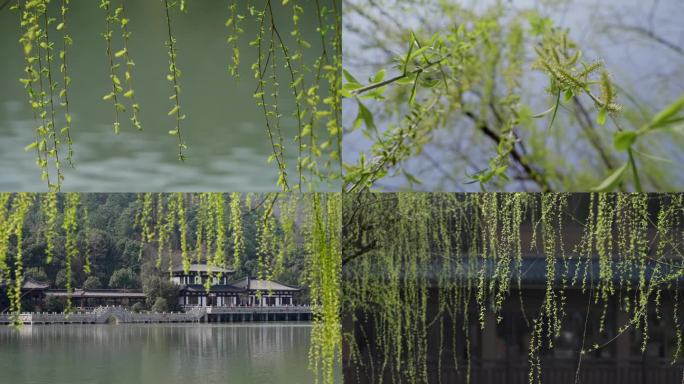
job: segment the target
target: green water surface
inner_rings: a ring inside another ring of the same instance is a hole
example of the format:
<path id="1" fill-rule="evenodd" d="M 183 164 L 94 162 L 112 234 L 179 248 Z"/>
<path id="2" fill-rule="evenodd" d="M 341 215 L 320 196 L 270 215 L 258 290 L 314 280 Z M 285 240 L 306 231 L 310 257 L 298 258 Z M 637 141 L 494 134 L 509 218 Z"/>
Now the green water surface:
<path id="1" fill-rule="evenodd" d="M 272 150 L 266 131 L 264 114 L 253 98 L 257 86 L 250 66 L 257 60 L 257 49 L 249 44 L 256 37 L 258 25 L 252 16 L 243 20 L 244 33 L 240 39 L 241 69 L 239 82 L 228 74 L 231 49 L 227 42 L 229 31 L 225 24 L 230 15 L 229 1 L 202 0 L 189 2 L 187 14 L 173 13 L 173 28 L 178 50 L 178 67 L 182 71 L 180 100 L 187 119 L 182 122 L 183 137 L 187 144 L 187 161 L 179 162 L 177 151 L 177 138 L 167 133 L 175 128 L 175 119 L 167 114 L 172 107 L 172 88 L 166 77 L 168 72 L 167 33 L 163 2 L 159 0 L 126 1 L 131 33 L 129 51 L 136 64 L 133 74 L 136 101 L 141 105 L 142 132 L 135 131 L 125 115 L 121 117 L 121 135 L 113 133 L 114 112 L 112 103 L 102 99 L 111 89 L 106 43 L 102 36 L 106 28 L 105 15 L 97 0 L 72 0 L 68 21 L 68 29 L 74 41 L 67 55 L 72 82 L 69 91 L 76 169 L 66 169 L 63 190 L 84 192 L 193 191 L 277 191 L 277 167 L 267 162 Z M 26 93 L 18 79 L 23 76 L 24 60 L 20 43 L 19 14 L 6 7 L 0 10 L 0 191 L 45 191 L 46 186 L 35 163 L 35 151 L 24 152 L 24 147 L 34 140 L 34 124 Z M 289 74 L 279 62 L 282 78 L 279 96 L 288 165 L 296 166 L 297 147 L 293 140 L 297 129 L 293 96 L 288 87 Z M 303 37 L 312 44 L 305 52 L 304 61 L 310 67 L 322 50 L 315 7 L 306 7 L 300 22 Z M 276 20 L 288 45 L 293 46 L 291 10 L 277 5 Z M 58 51 L 61 47 L 61 38 L 56 44 L 54 74 L 62 81 L 58 68 Z M 339 185 L 320 185 L 317 190 L 339 190 Z M 247 13 L 246 2 L 239 2 L 243 14 Z"/>
<path id="2" fill-rule="evenodd" d="M 26 326 L 18 332 L 5 326 L 0 327 L 0 383 L 7 384 L 133 384 L 137 383 L 182 384 L 222 383 L 229 384 L 274 383 L 312 383 L 315 377 L 308 369 L 308 354 L 311 328 L 309 324 L 254 323 L 209 325 L 204 324 L 144 325 L 54 325 Z"/>

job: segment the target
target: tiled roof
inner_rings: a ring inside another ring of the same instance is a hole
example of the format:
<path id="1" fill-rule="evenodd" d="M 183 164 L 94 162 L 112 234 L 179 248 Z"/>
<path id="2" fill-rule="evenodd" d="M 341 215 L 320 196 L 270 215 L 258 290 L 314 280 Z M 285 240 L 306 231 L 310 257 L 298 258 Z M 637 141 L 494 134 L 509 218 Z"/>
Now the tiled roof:
<path id="1" fill-rule="evenodd" d="M 146 298 L 145 294 L 141 291 L 125 290 L 104 289 L 98 290 L 89 290 L 75 289 L 72 293 L 71 297 L 90 298 Z M 68 294 L 66 290 L 60 290 L 49 290 L 45 292 L 46 296 L 66 297 Z"/>
<path id="2" fill-rule="evenodd" d="M 257 279 L 253 279 L 246 277 L 243 279 L 238 281 L 230 284 L 237 287 L 250 290 L 269 291 L 290 291 L 294 292 L 302 290 L 301 288 L 288 285 L 284 284 L 274 281 L 263 280 Z"/>
<path id="3" fill-rule="evenodd" d="M 49 284 L 45 283 L 26 277 L 25 277 L 23 281 L 22 288 L 24 290 L 43 290 L 49 288 Z M 0 283 L 0 287 L 4 288 L 7 286 L 12 286 L 15 282 L 12 280 L 5 280 Z"/>
<path id="4" fill-rule="evenodd" d="M 48 285 L 50 284 L 37 281 L 30 278 L 24 278 L 24 281 L 21 289 L 30 290 L 36 289 L 37 290 L 46 289 L 50 286 Z"/>
<path id="5" fill-rule="evenodd" d="M 586 274 L 588 283 L 593 279 L 594 284 L 599 282 L 599 261 L 596 257 L 588 261 L 586 258 L 580 259 L 576 257 L 571 259 L 565 259 L 557 258 L 555 262 L 555 283 L 560 284 L 563 276 L 571 280 L 566 282 L 566 286 L 570 286 L 576 275 L 575 284 L 581 287 L 583 278 Z M 519 269 L 516 260 L 511 265 L 512 273 L 510 278 L 517 280 L 519 275 L 522 283 L 530 285 L 546 284 L 547 276 L 547 258 L 524 258 Z M 614 276 L 613 280 L 617 283 L 620 279 L 634 283 L 639 281 L 639 265 L 635 262 L 623 262 L 613 261 L 610 265 Z M 647 281 L 649 281 L 653 275 L 656 264 L 655 262 L 645 262 L 644 274 Z M 660 277 L 673 272 L 673 268 L 661 263 L 658 267 Z M 487 267 L 489 277 L 493 276 L 493 265 Z M 625 271 L 620 273 L 619 268 Z"/>
<path id="6" fill-rule="evenodd" d="M 210 287 L 210 292 L 219 292 L 238 293 L 246 291 L 242 288 L 231 285 L 214 285 Z M 180 289 L 181 291 L 198 292 L 206 292 L 205 286 L 201 284 L 190 284 L 186 285 L 182 285 Z"/>
<path id="7" fill-rule="evenodd" d="M 188 272 L 213 273 L 233 273 L 234 270 L 217 266 L 210 266 L 206 264 L 191 264 Z M 178 273 L 184 273 L 185 271 L 182 265 L 173 269 L 173 272 Z"/>
<path id="8" fill-rule="evenodd" d="M 592 279 L 595 285 L 599 280 L 599 260 L 595 258 L 588 260 L 584 258 L 575 257 L 556 258 L 555 265 L 555 279 L 554 284 L 560 286 L 564 277 L 566 279 L 564 287 L 581 287 L 586 273 L 586 283 L 590 283 Z M 545 286 L 547 279 L 547 259 L 543 257 L 524 257 L 520 263 L 513 258 L 508 265 L 510 269 L 510 280 L 517 282 L 519 277 L 523 287 Z M 450 278 L 462 280 L 479 278 L 482 271 L 484 271 L 484 278 L 488 280 L 494 278 L 497 261 L 483 258 L 472 259 L 464 258 L 459 265 L 459 269 L 454 271 Z M 634 283 L 639 281 L 639 266 L 637 262 L 619 262 L 615 259 L 611 264 L 614 282 L 627 281 Z M 658 265 L 658 277 L 674 273 L 680 262 L 673 260 L 669 266 L 667 260 L 660 263 L 649 261 L 645 263 L 644 274 L 647 282 L 653 276 L 656 265 Z M 440 265 L 434 263 L 422 268 L 418 273 L 423 275 L 431 285 L 437 285 L 441 281 L 443 272 Z M 374 276 L 381 279 L 386 270 L 378 269 Z M 684 276 L 680 276 L 680 281 L 684 282 Z M 354 267 L 345 267 L 346 271 Z"/>

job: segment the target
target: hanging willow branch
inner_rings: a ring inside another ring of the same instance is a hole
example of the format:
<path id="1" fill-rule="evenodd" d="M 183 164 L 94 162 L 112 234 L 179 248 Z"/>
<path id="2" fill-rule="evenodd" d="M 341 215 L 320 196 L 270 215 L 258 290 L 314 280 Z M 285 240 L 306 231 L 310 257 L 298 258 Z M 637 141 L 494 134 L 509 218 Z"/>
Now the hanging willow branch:
<path id="1" fill-rule="evenodd" d="M 45 252 L 46 256 L 46 263 L 51 264 L 54 254 L 55 243 L 54 238 L 56 231 L 58 216 L 57 197 L 57 193 L 46 193 L 41 200 L 41 209 L 45 224 L 45 234 L 46 248 Z"/>
<path id="2" fill-rule="evenodd" d="M 310 352 L 310 368 L 317 373 L 316 382 L 319 382 L 319 372 L 321 381 L 326 384 L 334 383 L 334 372 L 336 364 L 340 362 L 341 341 L 341 326 L 339 310 L 342 302 L 341 295 L 341 213 L 342 215 L 340 194 L 312 194 L 309 204 L 312 204 L 309 222 L 307 246 L 306 245 L 309 260 L 308 269 L 308 281 L 311 294 L 311 302 L 314 319 Z"/>
<path id="3" fill-rule="evenodd" d="M 83 270 L 86 274 L 90 274 L 90 265 L 89 222 L 87 208 L 81 204 L 81 194 L 75 193 L 60 194 L 54 193 L 36 194 L 26 193 L 12 194 L 3 192 L 0 196 L 0 286 L 5 286 L 10 300 L 10 311 L 12 315 L 12 326 L 19 326 L 23 324 L 19 317 L 21 312 L 22 288 L 24 281 L 23 243 L 25 228 L 24 223 L 33 209 L 40 213 L 40 225 L 37 232 L 44 234 L 46 243 L 46 264 L 51 264 L 53 260 L 55 251 L 55 241 L 61 227 L 65 241 L 65 263 L 67 299 L 65 313 L 71 313 L 73 309 L 71 297 L 73 291 L 72 282 L 72 263 L 83 255 Z M 77 236 L 80 227 L 86 233 L 86 243 L 84 248 L 80 247 Z M 61 226 L 57 226 L 60 216 L 62 220 Z M 13 249 L 12 255 L 8 252 Z M 61 199 L 63 204 L 58 204 Z"/>
<path id="4" fill-rule="evenodd" d="M 244 31 L 241 26 L 241 22 L 244 18 L 244 16 L 239 14 L 238 7 L 238 0 L 233 0 L 229 7 L 230 15 L 226 22 L 225 26 L 231 30 L 227 38 L 227 42 L 231 49 L 231 62 L 229 63 L 228 70 L 231 76 L 237 79 L 239 78 L 240 55 L 239 44 L 239 37 Z"/>
<path id="5" fill-rule="evenodd" d="M 345 223 L 342 245 L 344 259 L 342 316 L 349 321 L 342 334 L 348 353 L 346 365 L 367 381 L 391 383 L 407 382 L 428 383 L 449 372 L 471 382 L 472 349 L 470 325 L 475 320 L 482 332 L 496 332 L 497 325 L 516 312 L 503 309 L 518 306 L 525 324 L 520 331 L 530 335 L 528 355 L 530 383 L 541 383 L 544 378 L 543 355 L 554 348 L 558 337 L 568 324 L 564 320 L 571 310 L 568 304 L 569 290 L 584 295 L 592 312 L 598 315 L 594 334 L 585 334 L 586 342 L 575 352 L 580 360 L 604 348 L 632 328 L 638 330 L 643 351 L 648 350 L 649 314 L 680 316 L 680 303 L 673 301 L 671 307 L 662 299 L 667 294 L 679 298 L 679 281 L 684 278 L 683 242 L 684 208 L 683 195 L 609 194 L 425 194 L 415 193 L 381 194 L 363 193 L 346 196 L 344 201 Z M 522 294 L 527 278 L 532 278 L 542 289 L 543 298 L 537 304 Z M 627 321 L 608 328 L 609 311 L 622 312 Z M 682 324 L 670 322 L 676 340 L 682 340 Z M 533 264 L 543 265 L 543 273 L 530 271 L 526 258 Z M 673 361 L 681 360 L 681 349 L 678 343 L 673 350 Z M 428 370 L 428 361 L 438 364 L 438 372 Z"/>
<path id="6" fill-rule="evenodd" d="M 254 97 L 265 117 L 266 130 L 272 151 L 268 161 L 275 163 L 279 172 L 278 185 L 285 191 L 292 189 L 300 190 L 304 188 L 313 189 L 319 179 L 331 181 L 338 179 L 341 166 L 341 133 L 340 126 L 341 112 L 337 87 L 341 86 L 341 18 L 336 1 L 330 1 L 331 6 L 321 5 L 321 1 L 316 1 L 317 30 L 320 36 L 321 52 L 310 69 L 303 60 L 312 45 L 302 37 L 301 20 L 307 8 L 291 1 L 282 2 L 282 8 L 291 7 L 292 23 L 290 34 L 294 41 L 294 46 L 290 45 L 275 16 L 280 10 L 276 8 L 278 2 L 263 0 L 263 6 L 248 5 L 247 12 L 258 24 L 257 36 L 249 43 L 257 49 L 257 60 L 252 66 L 252 71 L 257 83 Z M 286 143 L 282 123 L 282 107 L 278 101 L 281 83 L 287 83 L 294 100 L 293 116 L 297 125 L 297 134 L 294 139 L 297 146 L 297 179 L 292 182 L 286 158 Z M 239 64 L 238 38 L 242 31 L 237 25 L 244 17 L 235 11 L 239 8 L 233 3 L 227 26 L 233 28 L 227 40 L 233 45 L 233 63 L 230 67 L 232 74 Z M 286 69 L 287 81 L 281 79 L 277 69 L 282 66 Z M 308 82 L 305 76 L 306 72 L 314 72 L 313 79 Z M 321 89 L 327 89 L 329 95 L 321 95 Z M 322 88 L 322 82 L 328 80 L 328 84 Z"/>
<path id="7" fill-rule="evenodd" d="M 37 0 L 33 1 L 18 2 L 13 8 L 21 12 L 20 25 L 23 33 L 20 39 L 23 49 L 25 64 L 24 72 L 27 77 L 19 79 L 28 92 L 28 100 L 33 111 L 36 135 L 35 141 L 26 146 L 25 150 L 37 149 L 37 165 L 41 168 L 41 178 L 47 181 L 49 189 L 59 191 L 63 177 L 61 166 L 59 151 L 61 140 L 61 135 L 66 134 L 69 147 L 71 142 L 69 131 L 71 120 L 68 110 L 68 102 L 65 102 L 67 127 L 58 130 L 56 117 L 59 104 L 55 99 L 58 85 L 53 76 L 52 69 L 54 58 L 54 41 L 50 38 L 51 26 L 56 19 L 48 15 L 50 0 Z M 65 61 L 66 55 L 66 46 L 71 42 L 71 38 L 64 32 L 65 20 L 67 9 L 64 3 L 61 12 L 63 20 L 52 33 L 63 33 L 63 49 L 60 53 L 60 58 Z M 69 80 L 64 63 L 60 69 L 64 76 L 65 86 L 58 94 L 66 96 L 66 90 Z M 54 168 L 54 178 L 49 176 Z M 71 148 L 67 158 L 71 159 Z"/>
<path id="8" fill-rule="evenodd" d="M 278 170 L 277 185 L 283 190 L 315 190 L 321 182 L 331 185 L 341 177 L 341 110 L 338 89 L 341 85 L 341 11 L 336 0 L 316 0 L 314 8 L 295 1 L 278 2 L 262 0 L 257 5 L 234 0 L 229 2 L 227 19 L 228 73 L 236 79 L 240 77 L 242 41 L 247 20 L 256 23 L 258 28 L 250 43 L 257 52 L 257 58 L 251 67 L 256 81 L 253 96 L 264 114 L 266 129 L 272 152 L 267 161 L 276 163 Z M 64 176 L 60 159 L 65 158 L 69 165 L 73 165 L 72 113 L 74 109 L 69 96 L 71 78 L 68 51 L 73 42 L 68 30 L 68 16 L 71 6 L 70 0 L 61 0 L 58 17 L 50 16 L 49 5 L 52 0 L 17 0 L 12 8 L 20 12 L 21 42 L 25 61 L 24 74 L 20 80 L 26 89 L 27 98 L 32 110 L 35 128 L 35 139 L 25 150 L 36 150 L 36 162 L 51 191 L 59 191 Z M 136 100 L 133 76 L 135 65 L 130 49 L 131 34 L 127 0 L 100 0 L 99 5 L 105 16 L 105 29 L 102 35 L 105 41 L 110 90 L 101 98 L 112 103 L 114 132 L 120 134 L 125 114 L 136 129 L 141 130 L 140 105 Z M 186 12 L 186 0 L 163 0 L 168 64 L 167 79 L 171 85 L 171 106 L 167 114 L 175 120 L 174 127 L 167 132 L 178 139 L 178 158 L 185 161 L 187 145 L 182 125 L 186 117 L 181 102 L 181 71 L 178 64 L 178 42 L 174 27 L 175 11 Z M 303 29 L 307 27 L 316 30 L 320 37 L 319 53 L 309 61 L 312 45 L 304 39 Z M 52 69 L 57 63 L 55 55 L 55 40 L 62 38 L 59 53 L 60 85 Z M 289 163 L 290 156 L 296 153 L 296 179 Z M 290 20 L 284 21 L 276 15 L 284 12 L 291 14 Z M 282 95 L 286 88 L 294 103 L 286 102 Z M 66 156 L 59 153 L 62 141 L 68 145 Z M 295 124 L 296 133 L 290 135 L 290 124 Z M 305 21 L 314 21 L 318 25 L 306 25 Z"/>
<path id="9" fill-rule="evenodd" d="M 100 8 L 104 9 L 106 14 L 106 30 L 103 36 L 107 43 L 107 47 L 106 51 L 109 62 L 109 71 L 112 90 L 102 98 L 105 100 L 111 100 L 113 103 L 115 116 L 114 127 L 115 134 L 120 134 L 120 127 L 119 114 L 127 111 L 127 107 L 123 104 L 124 100 L 129 100 L 129 107 L 131 110 L 131 115 L 130 119 L 133 127 L 139 130 L 143 129 L 139 120 L 140 105 L 135 102 L 135 92 L 133 88 L 133 77 L 132 72 L 135 64 L 131 57 L 128 44 L 131 33 L 128 29 L 130 20 L 126 15 L 125 0 L 121 0 L 118 6 L 112 10 L 111 0 L 101 0 Z M 114 30 L 116 26 L 120 29 L 120 49 L 114 49 Z M 122 81 L 119 76 L 121 70 L 124 70 L 124 80 Z"/>
<path id="10" fill-rule="evenodd" d="M 61 61 L 60 70 L 62 74 L 62 89 L 59 94 L 61 100 L 60 104 L 64 109 L 65 126 L 59 131 L 66 136 L 68 150 L 67 157 L 68 164 L 73 167 L 73 142 L 71 136 L 71 128 L 72 118 L 69 109 L 69 104 L 68 89 L 71 82 L 71 77 L 69 76 L 67 56 L 68 48 L 74 43 L 67 29 L 67 17 L 70 4 L 70 0 L 62 0 L 60 7 L 60 11 L 61 19 L 59 23 L 56 27 L 56 31 L 61 31 L 63 34 L 62 42 L 63 40 L 62 50 L 58 53 Z"/>
<path id="11" fill-rule="evenodd" d="M 72 302 L 70 297 L 73 291 L 72 282 L 72 261 L 78 257 L 79 253 L 79 249 L 76 236 L 78 227 L 78 214 L 80 202 L 80 194 L 76 193 L 68 193 L 66 196 L 66 201 L 64 211 L 64 217 L 62 227 L 65 232 L 65 236 L 66 242 L 65 246 L 66 250 L 66 286 L 68 297 L 65 313 L 71 313 L 73 310 Z"/>
<path id="12" fill-rule="evenodd" d="M 172 8 L 179 8 L 180 12 L 185 12 L 185 0 L 175 1 L 164 0 L 165 14 L 168 33 L 168 38 L 166 45 L 168 50 L 169 64 L 169 72 L 167 76 L 167 80 L 172 83 L 172 88 L 173 92 L 170 98 L 174 102 L 174 106 L 168 113 L 169 116 L 175 116 L 175 129 L 169 131 L 169 134 L 178 138 L 178 156 L 181 161 L 185 160 L 184 151 L 187 147 L 183 140 L 180 123 L 187 117 L 181 111 L 181 106 L 179 98 L 181 91 L 179 80 L 181 73 L 177 65 L 177 52 L 176 39 L 173 34 L 172 29 L 172 21 L 170 12 Z"/>

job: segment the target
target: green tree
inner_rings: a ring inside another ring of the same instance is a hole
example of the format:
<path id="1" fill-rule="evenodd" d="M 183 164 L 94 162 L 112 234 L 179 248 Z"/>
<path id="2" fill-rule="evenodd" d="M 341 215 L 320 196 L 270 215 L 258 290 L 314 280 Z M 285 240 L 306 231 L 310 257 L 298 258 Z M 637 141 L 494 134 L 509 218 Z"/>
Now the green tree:
<path id="1" fill-rule="evenodd" d="M 109 281 L 109 287 L 112 288 L 127 289 L 136 288 L 138 285 L 138 281 L 136 276 L 130 268 L 121 268 L 113 273 Z"/>
<path id="2" fill-rule="evenodd" d="M 177 285 L 172 282 L 165 276 L 150 274 L 143 280 L 143 291 L 146 296 L 146 301 L 149 306 L 154 306 L 160 298 L 163 299 L 169 309 L 175 309 L 175 304 L 173 307 L 169 307 L 169 303 L 177 303 L 179 290 Z"/>
<path id="3" fill-rule="evenodd" d="M 136 302 L 131 308 L 132 311 L 136 313 L 143 312 L 141 311 L 145 310 L 145 306 L 143 303 L 139 302 Z"/>
<path id="4" fill-rule="evenodd" d="M 83 284 L 83 289 L 89 290 L 96 289 L 100 289 L 102 286 L 101 282 L 99 278 L 95 276 L 89 276 L 85 281 Z"/>
<path id="5" fill-rule="evenodd" d="M 66 279 L 67 273 L 66 269 L 60 269 L 57 274 L 55 280 L 55 286 L 59 288 L 66 288 Z"/>
<path id="6" fill-rule="evenodd" d="M 64 298 L 53 296 L 48 296 L 45 302 L 45 311 L 50 312 L 63 312 L 66 306 L 66 302 Z"/>
<path id="7" fill-rule="evenodd" d="M 27 278 L 28 278 L 41 282 L 48 282 L 48 277 L 44 270 L 42 268 L 34 267 L 29 267 L 31 268 L 27 268 L 23 275 Z"/>
<path id="8" fill-rule="evenodd" d="M 162 297 L 157 297 L 151 309 L 154 312 L 166 312 L 170 311 L 168 303 L 166 299 Z"/>

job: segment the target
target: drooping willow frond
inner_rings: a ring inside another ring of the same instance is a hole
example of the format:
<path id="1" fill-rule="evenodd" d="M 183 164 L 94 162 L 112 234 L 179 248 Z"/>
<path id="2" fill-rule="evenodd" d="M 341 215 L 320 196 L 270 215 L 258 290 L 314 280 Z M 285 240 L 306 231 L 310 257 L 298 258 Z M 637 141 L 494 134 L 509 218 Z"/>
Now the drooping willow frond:
<path id="1" fill-rule="evenodd" d="M 181 76 L 181 72 L 177 64 L 177 40 L 173 33 L 171 10 L 178 8 L 181 12 L 185 12 L 185 4 L 184 0 L 178 2 L 174 0 L 163 0 L 168 34 L 168 38 L 165 43 L 168 50 L 169 66 L 169 72 L 166 79 L 172 84 L 172 94 L 169 99 L 173 101 L 173 106 L 167 115 L 175 117 L 175 129 L 169 130 L 169 134 L 178 138 L 178 159 L 184 162 L 185 158 L 184 152 L 187 147 L 183 139 L 181 128 L 181 121 L 185 120 L 186 115 L 182 113 L 180 99 L 181 90 L 179 80 Z"/>
<path id="2" fill-rule="evenodd" d="M 544 356 L 555 348 L 559 335 L 572 325 L 565 319 L 577 309 L 570 304 L 570 292 L 584 298 L 597 320 L 577 356 L 593 354 L 609 345 L 617 337 L 625 337 L 628 330 L 636 328 L 643 351 L 649 347 L 649 314 L 681 316 L 678 304 L 663 298 L 682 294 L 675 291 L 684 275 L 681 255 L 684 215 L 682 194 L 496 194 L 361 193 L 345 196 L 344 203 L 342 318 L 347 319 L 342 337 L 350 354 L 347 366 L 356 368 L 356 373 L 367 380 L 386 383 L 414 382 L 421 383 L 434 382 L 441 374 L 474 383 L 470 375 L 473 356 L 471 324 L 475 320 L 482 333 L 497 332 L 498 325 L 521 320 L 518 331 L 529 335 L 529 383 L 545 382 Z M 682 338 L 682 324 L 669 323 L 677 340 Z M 616 311 L 627 322 L 613 324 Z M 439 367 L 438 372 L 426 369 L 426 361 Z M 679 358 L 680 348 L 673 348 L 673 359 Z M 525 294 L 532 286 L 541 295 Z"/>
<path id="3" fill-rule="evenodd" d="M 228 7 L 227 40 L 230 51 L 227 65 L 231 76 L 238 78 L 240 74 L 242 45 L 247 21 L 258 25 L 256 36 L 249 37 L 258 59 L 252 65 L 256 88 L 254 96 L 264 115 L 266 129 L 272 152 L 267 161 L 276 163 L 278 168 L 277 185 L 283 190 L 316 190 L 321 183 L 331 185 L 341 177 L 341 110 L 337 90 L 341 84 L 341 18 L 339 0 L 318 0 L 310 7 L 298 1 L 279 2 L 267 0 L 254 3 L 231 1 Z M 74 5 L 68 0 L 60 0 L 59 15 L 52 15 L 51 0 L 18 0 L 12 8 L 19 11 L 21 38 L 25 64 L 24 75 L 20 80 L 26 89 L 34 120 L 35 139 L 25 150 L 36 150 L 36 162 L 50 189 L 58 192 L 64 178 L 61 160 L 73 165 L 72 115 L 78 107 L 73 105 L 69 93 L 72 77 L 68 52 L 74 41 L 68 30 L 68 15 Z M 136 65 L 131 52 L 131 21 L 126 0 L 100 0 L 99 5 L 104 15 L 104 33 L 110 90 L 101 98 L 112 103 L 114 132 L 120 134 L 125 116 L 136 129 L 142 129 L 140 114 L 141 107 L 137 100 L 133 73 Z M 185 0 L 160 0 L 165 11 L 158 16 L 164 19 L 168 65 L 167 79 L 171 85 L 171 107 L 166 114 L 175 120 L 173 128 L 167 132 L 178 139 L 178 159 L 185 160 L 188 134 L 182 128 L 186 115 L 181 100 L 181 71 L 179 65 L 179 50 L 175 24 L 177 14 L 187 12 Z M 315 47 L 304 38 L 303 29 L 315 30 L 320 38 Z M 291 133 L 290 124 L 294 118 L 297 133 Z M 291 17 L 284 20 L 277 16 L 286 11 Z M 60 149 L 63 142 L 69 147 L 64 155 Z M 285 89 L 293 103 L 282 97 Z M 61 85 L 55 74 L 58 65 Z M 289 161 L 296 156 L 296 167 Z M 56 47 L 57 40 L 61 38 L 61 48 Z"/>

